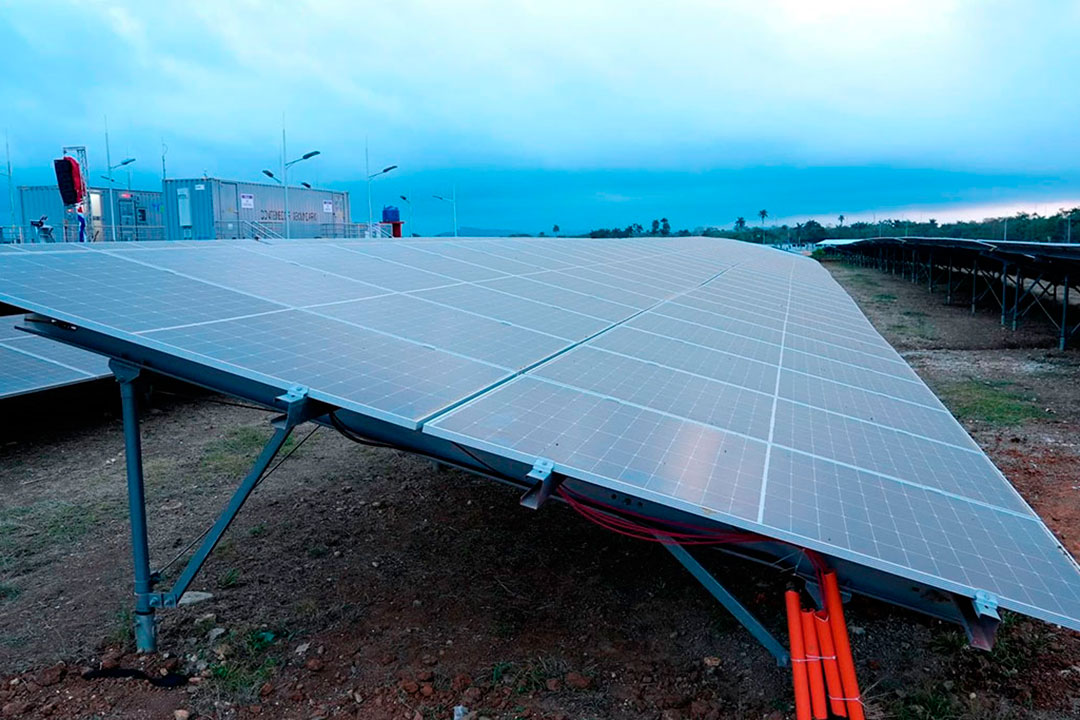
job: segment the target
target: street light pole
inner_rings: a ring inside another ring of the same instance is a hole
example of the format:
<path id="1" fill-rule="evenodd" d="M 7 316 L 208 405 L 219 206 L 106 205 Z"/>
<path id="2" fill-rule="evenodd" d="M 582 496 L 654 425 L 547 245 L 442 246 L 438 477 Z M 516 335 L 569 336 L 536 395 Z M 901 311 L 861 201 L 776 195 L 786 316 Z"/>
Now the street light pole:
<path id="1" fill-rule="evenodd" d="M 282 170 L 282 177 L 284 190 L 285 236 L 287 240 L 291 238 L 291 226 L 289 210 L 288 185 L 287 173 L 288 169 L 288 165 L 286 162 L 286 135 L 284 117 L 283 112 L 282 137 L 282 152 L 281 156 Z"/>
<path id="2" fill-rule="evenodd" d="M 371 238 L 372 234 L 373 219 L 372 210 L 372 200 L 371 187 L 373 179 L 379 176 L 390 172 L 398 167 L 397 165 L 390 165 L 375 173 L 370 173 L 370 168 L 367 155 L 367 147 L 365 144 L 365 161 L 367 176 L 368 214 L 368 222 L 366 230 L 366 235 Z"/>
<path id="3" fill-rule="evenodd" d="M 317 149 L 304 154 L 299 158 L 288 162 L 284 162 L 284 153 L 282 156 L 283 160 L 282 165 L 282 177 L 278 178 L 271 170 L 263 169 L 262 173 L 283 186 L 285 206 L 285 239 L 291 239 L 289 211 L 288 208 L 288 191 L 287 172 L 289 168 L 297 163 L 311 158 L 321 154 Z M 285 150 L 285 137 L 283 128 L 283 153 Z"/>
<path id="4" fill-rule="evenodd" d="M 109 142 L 109 136 L 106 115 L 105 120 L 105 138 L 107 161 L 109 184 L 109 217 L 111 228 L 111 239 L 114 243 L 116 239 L 115 211 L 113 186 L 111 156 Z"/>
<path id="5" fill-rule="evenodd" d="M 406 203 L 408 207 L 408 222 L 410 226 L 410 234 L 412 231 L 412 226 L 414 214 L 412 204 L 408 197 L 404 195 L 399 195 L 400 199 Z"/>
<path id="6" fill-rule="evenodd" d="M 7 131 L 5 131 L 6 174 L 8 179 L 9 211 L 10 224 L 13 234 L 16 223 L 15 218 L 14 195 L 14 189 L 12 167 L 10 155 L 9 141 Z"/>
<path id="7" fill-rule="evenodd" d="M 458 228 L 456 206 L 456 183 L 452 190 L 452 195 L 450 199 L 439 195 L 433 195 L 433 197 L 442 201 L 450 203 L 452 206 L 453 228 L 453 233 L 454 237 L 458 237 Z"/>
<path id="8" fill-rule="evenodd" d="M 372 196 L 371 187 L 372 177 L 370 172 L 369 149 L 369 145 L 367 137 L 365 137 L 365 174 L 367 177 L 367 194 L 368 216 L 368 221 L 365 235 L 371 237 L 372 213 Z"/>
<path id="9" fill-rule="evenodd" d="M 105 134 L 108 174 L 107 179 L 109 183 L 109 217 L 111 229 L 111 240 L 115 243 L 117 239 L 116 230 L 117 220 L 119 213 L 115 205 L 114 190 L 115 180 L 112 172 L 117 168 L 129 165 L 135 161 L 135 158 L 127 158 L 115 165 L 111 165 L 111 160 L 107 122 L 106 118 Z"/>

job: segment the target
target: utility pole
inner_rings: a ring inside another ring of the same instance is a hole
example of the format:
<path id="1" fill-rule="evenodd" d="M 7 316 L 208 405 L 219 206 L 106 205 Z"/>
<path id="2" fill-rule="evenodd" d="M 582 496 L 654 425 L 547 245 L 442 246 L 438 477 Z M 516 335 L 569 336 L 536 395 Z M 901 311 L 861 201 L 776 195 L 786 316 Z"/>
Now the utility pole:
<path id="1" fill-rule="evenodd" d="M 282 116 L 282 151 L 281 158 L 282 176 L 284 191 L 285 232 L 286 239 L 291 239 L 288 190 L 288 180 L 287 175 L 288 165 L 286 161 L 287 152 L 286 147 L 285 115 L 283 111 Z"/>
<path id="2" fill-rule="evenodd" d="M 105 139 L 107 159 L 107 166 L 109 170 L 108 178 L 109 182 L 109 201 L 108 216 L 111 229 L 111 241 L 116 242 L 116 227 L 114 213 L 114 190 L 113 173 L 111 159 L 108 128 L 107 121 L 107 116 L 105 116 Z M 103 221 L 105 218 L 105 214 L 103 211 L 102 215 Z"/>
<path id="3" fill-rule="evenodd" d="M 162 151 L 161 159 L 162 163 L 162 180 L 164 181 L 166 178 L 166 155 L 168 151 L 168 147 L 162 137 L 161 141 Z"/>
<path id="4" fill-rule="evenodd" d="M 8 134 L 6 130 L 5 132 L 6 173 L 8 180 L 9 208 L 10 225 L 13 233 L 16 224 L 15 217 L 14 190 L 14 186 Z"/>
<path id="5" fill-rule="evenodd" d="M 367 194 L 368 216 L 368 221 L 365 233 L 365 237 L 371 237 L 371 230 L 373 218 L 371 184 L 372 181 L 370 169 L 369 154 L 369 146 L 368 137 L 365 135 L 365 175 L 367 178 Z"/>

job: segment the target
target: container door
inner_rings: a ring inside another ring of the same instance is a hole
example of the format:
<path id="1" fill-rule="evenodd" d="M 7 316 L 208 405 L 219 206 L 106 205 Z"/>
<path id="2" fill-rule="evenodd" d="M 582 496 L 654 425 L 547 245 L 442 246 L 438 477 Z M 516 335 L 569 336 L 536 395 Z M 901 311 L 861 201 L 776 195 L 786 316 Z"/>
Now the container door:
<path id="1" fill-rule="evenodd" d="M 193 227 L 190 188 L 184 187 L 179 187 L 176 189 L 177 199 L 177 213 L 181 239 L 192 239 L 193 235 Z"/>
<path id="2" fill-rule="evenodd" d="M 237 184 L 232 182 L 220 182 L 216 184 L 217 194 L 214 205 L 217 209 L 216 228 L 216 238 L 221 239 L 226 238 L 233 239 L 241 237 L 239 225 L 239 202 Z"/>
<path id="3" fill-rule="evenodd" d="M 118 239 L 122 241 L 132 241 L 138 239 L 136 234 L 135 209 L 135 204 L 129 193 L 128 197 L 121 196 L 118 202 Z"/>
<path id="4" fill-rule="evenodd" d="M 103 224 L 103 213 L 104 207 L 102 194 L 98 191 L 90 191 L 89 195 L 92 215 L 88 223 L 88 234 L 91 241 L 96 241 L 103 240 L 102 234 Z"/>

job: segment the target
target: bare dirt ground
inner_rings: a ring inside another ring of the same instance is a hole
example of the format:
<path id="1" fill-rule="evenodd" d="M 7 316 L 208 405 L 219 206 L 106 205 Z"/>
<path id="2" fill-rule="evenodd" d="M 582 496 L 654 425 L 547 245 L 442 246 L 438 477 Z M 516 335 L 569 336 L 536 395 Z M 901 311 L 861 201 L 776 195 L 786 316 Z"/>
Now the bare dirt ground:
<path id="1" fill-rule="evenodd" d="M 130 633 L 130 566 L 121 434 L 114 389 L 106 383 L 0 404 L 0 718 L 173 718 L 176 710 L 211 718 L 301 718 L 446 719 L 458 703 L 488 718 L 784 718 L 791 712 L 790 677 L 659 547 L 613 536 L 552 503 L 536 513 L 519 508 L 516 494 L 501 486 L 397 452 L 360 447 L 321 429 L 260 486 L 193 586 L 215 596 L 204 604 L 162 612 L 159 655 L 134 655 Z M 972 317 L 922 288 L 876 272 L 829 264 L 878 327 L 930 383 L 1073 553 L 1080 551 L 1080 365 L 1076 351 L 1057 354 L 1045 329 L 1004 332 L 991 312 Z M 1080 636 L 1009 614 L 993 654 L 968 649 L 959 629 L 870 600 L 855 598 L 847 610 L 861 679 L 873 718 L 1067 718 L 1080 716 Z M 268 435 L 267 413 L 218 404 L 223 399 L 177 386 L 159 386 L 143 424 L 153 557 L 160 566 L 210 523 Z M 784 573 L 707 552 L 698 556 L 782 636 Z"/>

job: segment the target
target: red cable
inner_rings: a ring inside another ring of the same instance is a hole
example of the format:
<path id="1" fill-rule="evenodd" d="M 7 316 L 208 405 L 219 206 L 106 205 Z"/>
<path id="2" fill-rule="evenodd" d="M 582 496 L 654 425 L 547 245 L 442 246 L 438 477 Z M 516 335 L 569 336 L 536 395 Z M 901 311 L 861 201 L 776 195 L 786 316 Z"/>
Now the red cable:
<path id="1" fill-rule="evenodd" d="M 587 520 L 617 534 L 635 539 L 664 544 L 676 544 L 693 546 L 704 545 L 735 544 L 758 542 L 780 542 L 800 549 L 817 572 L 819 583 L 823 583 L 823 576 L 827 569 L 823 559 L 817 552 L 775 539 L 765 537 L 749 531 L 720 531 L 696 525 L 674 521 L 664 521 L 668 525 L 683 528 L 694 532 L 676 532 L 658 528 L 623 517 L 627 515 L 648 520 L 646 516 L 627 509 L 614 506 L 588 498 L 589 505 L 576 498 L 576 494 L 560 485 L 556 490 L 572 509 Z M 597 509 L 593 505 L 606 509 L 607 513 Z"/>

